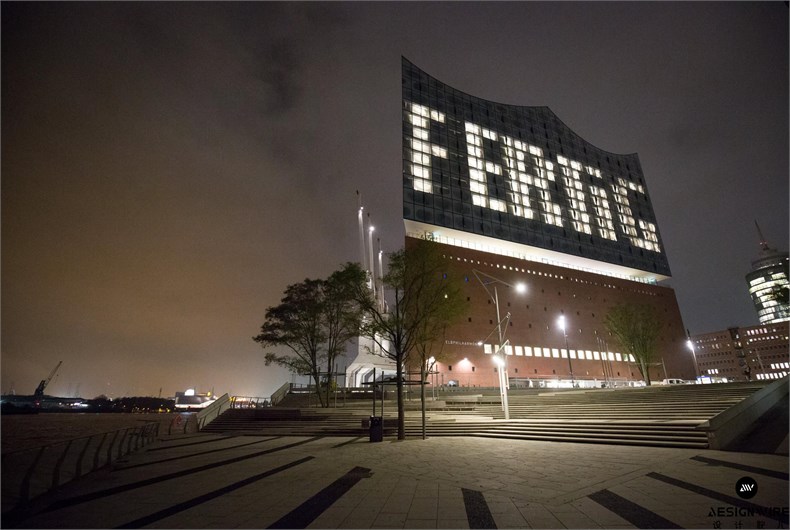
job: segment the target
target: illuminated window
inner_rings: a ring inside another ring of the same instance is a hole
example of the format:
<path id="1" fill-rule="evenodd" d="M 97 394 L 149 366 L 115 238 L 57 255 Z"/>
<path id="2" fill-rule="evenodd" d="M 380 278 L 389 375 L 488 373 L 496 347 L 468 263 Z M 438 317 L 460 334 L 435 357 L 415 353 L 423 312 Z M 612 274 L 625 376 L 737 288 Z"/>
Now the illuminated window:
<path id="1" fill-rule="evenodd" d="M 427 129 L 423 129 L 414 127 L 413 136 L 421 140 L 425 140 L 425 141 L 429 140 L 429 133 Z"/>
<path id="2" fill-rule="evenodd" d="M 412 125 L 412 138 L 409 145 L 413 151 L 412 160 L 421 164 L 421 166 L 411 165 L 414 190 L 426 193 L 434 193 L 430 175 L 430 155 L 445 159 L 449 158 L 445 148 L 429 143 L 429 122 L 433 121 L 441 123 L 445 123 L 445 114 L 418 104 L 407 102 L 406 107 L 410 112 L 408 116 L 409 121 Z"/>
<path id="3" fill-rule="evenodd" d="M 611 221 L 612 216 L 605 188 L 592 185 L 588 185 L 590 190 L 596 218 L 596 222 L 598 229 L 598 234 L 605 239 L 617 240 L 613 225 Z"/>
<path id="4" fill-rule="evenodd" d="M 415 126 L 424 129 L 428 127 L 428 120 L 415 114 L 410 114 L 410 122 Z"/>
<path id="5" fill-rule="evenodd" d="M 478 181 L 485 182 L 486 178 L 484 172 L 481 171 L 477 169 L 471 169 L 469 170 L 470 174 L 470 178 L 471 178 Z"/>
<path id="6" fill-rule="evenodd" d="M 502 170 L 500 165 L 492 162 L 486 161 L 485 164 L 485 168 L 487 172 L 493 173 L 498 175 L 502 175 Z"/>
<path id="7" fill-rule="evenodd" d="M 494 199 L 490 199 L 489 202 L 489 208 L 490 208 L 497 211 L 505 212 L 506 210 L 506 203 L 502 201 Z"/>
<path id="8" fill-rule="evenodd" d="M 414 190 L 421 191 L 427 193 L 432 193 L 432 186 L 430 181 L 418 178 L 414 178 Z"/>
<path id="9" fill-rule="evenodd" d="M 493 346 L 490 344 L 484 344 L 484 354 L 492 354 L 493 352 Z"/>
<path id="10" fill-rule="evenodd" d="M 498 140 L 497 139 L 497 133 L 494 132 L 487 129 L 482 129 L 482 136 L 487 139 L 494 141 Z"/>
<path id="11" fill-rule="evenodd" d="M 467 122 L 465 122 L 465 131 L 467 132 L 471 132 L 476 135 L 479 136 L 481 135 L 481 130 L 480 126 Z"/>
<path id="12" fill-rule="evenodd" d="M 423 165 L 430 165 L 430 156 L 416 151 L 411 151 L 411 158 L 412 162 Z"/>
<path id="13" fill-rule="evenodd" d="M 523 347 L 521 346 L 515 346 L 515 355 L 518 356 L 523 356 L 524 354 Z"/>
<path id="14" fill-rule="evenodd" d="M 430 174 L 428 168 L 421 166 L 412 164 L 412 175 L 424 179 L 430 179 Z"/>
<path id="15" fill-rule="evenodd" d="M 408 105 L 410 109 L 414 114 L 425 117 L 430 117 L 429 109 L 425 106 L 414 103 L 409 103 Z"/>
<path id="16" fill-rule="evenodd" d="M 466 168 L 462 168 L 459 175 L 454 161 L 449 167 L 449 180 L 461 176 L 463 184 L 469 183 L 473 204 L 479 207 L 562 228 L 580 235 L 587 235 L 611 241 L 623 240 L 634 247 L 658 253 L 662 251 L 655 222 L 642 216 L 644 209 L 642 198 L 636 195 L 646 193 L 643 186 L 632 181 L 630 176 L 604 175 L 586 157 L 575 160 L 565 155 L 549 154 L 544 148 L 507 136 L 496 130 L 461 119 L 464 124 L 462 143 L 466 141 L 469 178 L 463 178 Z M 406 171 L 416 191 L 427 193 L 439 193 L 438 171 L 434 171 L 433 157 L 449 160 L 449 151 L 457 149 L 453 141 L 450 148 L 431 142 L 437 139 L 455 135 L 445 114 L 430 106 L 404 101 L 403 113 Z M 511 223 L 508 218 L 496 217 L 491 220 L 495 225 Z M 573 153 L 580 151 L 584 143 L 573 140 Z M 503 176 L 504 189 L 493 189 L 501 183 L 491 175 Z M 437 203 L 432 207 L 440 211 L 443 207 Z M 584 237 L 580 246 L 590 245 Z M 573 237 L 571 233 L 560 237 Z"/>
<path id="17" fill-rule="evenodd" d="M 470 188 L 473 193 L 481 194 L 485 194 L 487 192 L 486 187 L 486 185 L 480 182 L 474 181 L 470 181 Z"/>
<path id="18" fill-rule="evenodd" d="M 531 356 L 533 355 L 532 351 L 532 347 L 526 346 L 525 345 L 524 350 L 525 356 Z"/>

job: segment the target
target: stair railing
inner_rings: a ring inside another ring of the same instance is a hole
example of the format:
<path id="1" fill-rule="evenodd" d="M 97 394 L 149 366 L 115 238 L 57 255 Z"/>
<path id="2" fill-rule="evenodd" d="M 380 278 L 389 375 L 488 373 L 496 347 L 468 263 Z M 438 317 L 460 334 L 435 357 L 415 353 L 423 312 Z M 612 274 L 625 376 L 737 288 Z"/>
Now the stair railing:
<path id="1" fill-rule="evenodd" d="M 197 430 L 200 431 L 217 418 L 221 414 L 232 406 L 231 397 L 226 393 L 204 409 L 201 409 L 196 415 Z"/>
<path id="2" fill-rule="evenodd" d="M 286 395 L 290 392 L 292 385 L 290 382 L 286 382 L 277 390 L 272 394 L 270 400 L 271 406 L 274 406 L 284 399 Z"/>

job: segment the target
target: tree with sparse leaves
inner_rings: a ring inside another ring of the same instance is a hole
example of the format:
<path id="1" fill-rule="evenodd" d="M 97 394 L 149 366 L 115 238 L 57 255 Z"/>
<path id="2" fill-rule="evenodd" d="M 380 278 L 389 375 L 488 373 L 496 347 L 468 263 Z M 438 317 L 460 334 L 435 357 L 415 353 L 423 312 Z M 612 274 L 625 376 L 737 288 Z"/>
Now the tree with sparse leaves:
<path id="1" fill-rule="evenodd" d="M 645 304 L 620 304 L 615 306 L 607 313 L 604 323 L 607 329 L 614 337 L 626 355 L 633 355 L 638 368 L 647 385 L 651 384 L 649 369 L 657 351 L 662 325 L 653 306 Z"/>
<path id="2" fill-rule="evenodd" d="M 468 305 L 463 295 L 461 279 L 449 273 L 442 273 L 442 281 L 431 285 L 422 292 L 420 296 L 430 304 L 435 300 L 439 300 L 431 314 L 426 314 L 418 329 L 418 335 L 413 352 L 409 357 L 409 365 L 419 364 L 421 386 L 420 387 L 422 438 L 426 438 L 426 385 L 428 381 L 428 375 L 437 361 L 443 360 L 444 354 L 444 348 L 447 329 L 464 314 Z M 439 265 L 443 265 L 437 252 L 437 256 L 433 257 Z"/>
<path id="3" fill-rule="evenodd" d="M 413 244 L 388 255 L 388 270 L 383 279 L 383 285 L 387 296 L 388 306 L 386 310 L 380 306 L 367 290 L 361 290 L 359 299 L 365 310 L 363 330 L 365 336 L 371 337 L 378 348 L 395 363 L 396 370 L 398 424 L 398 439 L 405 439 L 403 394 L 404 378 L 404 366 L 410 356 L 418 356 L 417 347 L 423 345 L 423 355 L 428 352 L 428 342 L 439 339 L 445 327 L 458 312 L 457 306 L 460 299 L 455 287 L 448 281 L 444 272 L 446 265 L 436 245 L 429 241 L 415 240 Z"/>

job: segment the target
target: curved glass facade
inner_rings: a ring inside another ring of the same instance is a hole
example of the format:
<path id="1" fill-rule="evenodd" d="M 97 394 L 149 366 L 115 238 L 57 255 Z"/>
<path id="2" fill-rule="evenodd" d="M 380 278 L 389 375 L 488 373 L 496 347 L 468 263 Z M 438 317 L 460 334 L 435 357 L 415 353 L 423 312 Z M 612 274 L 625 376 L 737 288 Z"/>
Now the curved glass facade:
<path id="1" fill-rule="evenodd" d="M 470 96 L 434 79 L 404 58 L 402 62 L 404 219 L 629 268 L 663 276 L 671 275 L 637 154 L 621 155 L 606 152 L 585 141 L 559 120 L 549 108 L 505 105 Z"/>
<path id="2" fill-rule="evenodd" d="M 772 249 L 765 245 L 762 250 L 760 258 L 753 262 L 753 270 L 745 276 L 749 287 L 749 292 L 757 311 L 760 324 L 776 323 L 790 320 L 790 305 L 787 294 L 790 287 L 790 260 L 787 253 Z"/>

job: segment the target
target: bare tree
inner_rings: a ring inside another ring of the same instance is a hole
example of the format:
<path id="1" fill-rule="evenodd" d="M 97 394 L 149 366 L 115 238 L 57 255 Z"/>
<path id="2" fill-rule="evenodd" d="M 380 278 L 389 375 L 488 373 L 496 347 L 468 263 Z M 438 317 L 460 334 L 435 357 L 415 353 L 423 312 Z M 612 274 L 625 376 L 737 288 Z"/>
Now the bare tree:
<path id="1" fill-rule="evenodd" d="M 460 279 L 447 273 L 442 273 L 442 281 L 433 285 L 423 293 L 424 297 L 431 300 L 437 297 L 439 301 L 434 312 L 424 318 L 419 328 L 419 334 L 415 343 L 415 347 L 410 359 L 410 364 L 419 363 L 420 375 L 421 423 L 423 440 L 426 436 L 426 398 L 425 391 L 429 374 L 436 362 L 443 359 L 447 329 L 465 312 L 468 305 L 463 296 Z"/>
<path id="2" fill-rule="evenodd" d="M 427 345 L 428 341 L 437 338 L 442 329 L 442 324 L 454 314 L 450 307 L 458 301 L 459 296 L 455 294 L 445 275 L 445 263 L 436 245 L 430 241 L 414 240 L 414 243 L 399 251 L 389 254 L 387 274 L 382 278 L 388 301 L 388 311 L 379 306 L 368 291 L 363 291 L 359 299 L 365 309 L 366 320 L 364 326 L 364 334 L 370 337 L 381 351 L 395 363 L 396 370 L 398 424 L 398 439 L 405 439 L 403 394 L 404 378 L 404 366 L 410 355 L 414 355 L 418 345 Z"/>
<path id="3" fill-rule="evenodd" d="M 607 314 L 604 323 L 608 331 L 612 334 L 623 350 L 623 353 L 633 355 L 639 370 L 647 385 L 651 384 L 649 369 L 657 350 L 657 346 L 660 335 L 662 324 L 652 306 L 644 304 L 621 304 L 613 307 Z"/>

